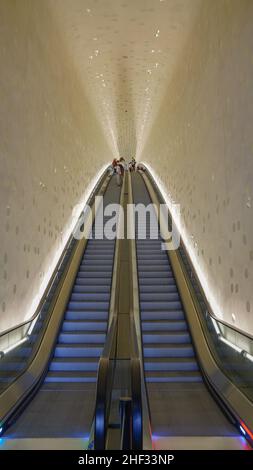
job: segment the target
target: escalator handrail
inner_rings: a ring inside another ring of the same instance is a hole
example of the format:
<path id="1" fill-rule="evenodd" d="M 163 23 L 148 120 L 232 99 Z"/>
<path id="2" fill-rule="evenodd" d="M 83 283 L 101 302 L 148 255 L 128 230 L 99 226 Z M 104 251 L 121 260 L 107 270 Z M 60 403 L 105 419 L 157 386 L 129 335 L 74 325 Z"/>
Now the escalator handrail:
<path id="1" fill-rule="evenodd" d="M 141 360 L 137 357 L 133 357 L 131 360 L 131 383 L 132 411 L 131 448 L 133 450 L 143 450 L 143 418 L 142 395 Z"/>
<path id="2" fill-rule="evenodd" d="M 102 355 L 99 362 L 97 378 L 95 410 L 94 423 L 94 450 L 101 450 L 105 449 L 110 405 L 111 399 L 112 385 L 114 373 L 110 374 L 110 367 L 112 367 L 112 372 L 114 372 L 115 364 L 115 355 L 117 335 L 117 327 L 118 321 L 115 315 L 110 325 Z"/>
<path id="3" fill-rule="evenodd" d="M 216 321 L 220 323 L 224 326 L 245 337 L 252 341 L 253 339 L 253 335 L 250 334 L 233 325 L 232 325 L 216 316 L 208 300 L 204 291 L 200 280 L 195 268 L 193 264 L 187 248 L 182 238 L 181 239 L 180 244 L 183 251 L 187 258 L 187 260 L 190 265 L 191 272 L 194 276 L 196 280 L 201 291 L 201 294 L 206 305 L 206 313 Z M 163 197 L 159 188 L 155 181 L 153 176 L 147 167 L 143 164 L 145 168 L 145 172 L 148 176 L 152 183 L 155 188 L 159 198 L 163 200 Z M 172 216 L 168 206 L 170 220 L 172 220 Z M 184 264 L 183 260 L 180 260 L 182 265 Z"/>
<path id="4" fill-rule="evenodd" d="M 143 449 L 144 435 L 145 434 L 144 417 L 147 417 L 149 431 L 151 417 L 147 390 L 145 378 L 145 374 L 143 360 L 143 345 L 140 321 L 140 310 L 139 285 L 137 261 L 136 244 L 135 239 L 131 239 L 132 280 L 133 292 L 133 304 L 130 317 L 130 327 L 132 342 L 131 378 L 132 408 L 132 439 L 133 449 L 136 450 Z M 131 173 L 129 173 L 129 200 L 130 204 L 134 203 L 131 177 Z M 138 342 L 137 328 L 140 332 L 140 337 Z M 150 431 L 146 435 L 146 438 L 148 434 L 150 442 Z"/>
<path id="5" fill-rule="evenodd" d="M 131 310 L 130 317 L 130 333 L 132 350 L 131 355 L 131 366 L 130 364 L 131 372 L 131 416 L 132 420 L 131 427 L 131 450 L 142 450 L 143 446 L 143 422 L 142 417 L 143 413 L 143 409 L 142 384 L 142 351 L 139 351 L 136 329 L 133 312 Z"/>
<path id="6" fill-rule="evenodd" d="M 112 320 L 108 331 L 103 353 L 100 359 L 97 378 L 97 382 L 96 401 L 94 423 L 94 450 L 104 450 L 106 447 L 106 436 L 107 432 L 113 379 L 116 363 L 116 358 L 118 323 L 118 318 L 115 306 L 116 304 L 112 306 Z M 131 424 L 129 429 L 122 429 L 122 432 L 130 435 L 130 443 L 131 449 L 138 450 L 142 449 L 143 436 L 142 421 L 142 395 L 141 372 L 142 365 L 139 356 L 138 345 L 133 312 L 131 309 L 130 316 L 131 359 L 130 364 L 131 386 L 131 393 L 130 420 Z M 116 263 L 115 272 L 119 270 L 117 255 L 115 255 Z M 116 272 L 115 284 L 117 285 L 119 281 L 119 277 Z M 128 426 L 129 420 L 124 420 L 124 425 Z M 122 192 L 121 205 L 124 194 L 125 189 Z M 111 378 L 110 373 L 110 366 L 113 371 Z M 127 180 L 124 177 L 124 186 Z M 115 297 L 112 303 L 116 302 Z M 128 411 L 129 414 L 129 407 L 127 407 Z"/>
<path id="7" fill-rule="evenodd" d="M 46 300 L 49 294 L 54 281 L 61 268 L 63 262 L 69 247 L 74 238 L 72 233 L 68 239 L 64 247 L 61 255 L 51 276 L 46 287 L 39 303 L 33 315 L 27 320 L 22 322 L 15 326 L 1 332 L 0 333 L 0 339 L 9 334 L 32 323 L 39 315 L 41 312 L 42 307 Z M 86 204 L 91 205 L 96 194 L 108 171 L 109 165 L 104 171 L 97 182 L 90 195 Z"/>
<path id="8" fill-rule="evenodd" d="M 119 256 L 119 241 L 116 237 L 116 242 L 113 260 L 113 276 L 111 284 L 111 293 L 109 313 L 109 324 L 105 343 L 102 354 L 99 361 L 97 377 L 96 394 L 94 417 L 94 450 L 105 450 L 106 444 L 107 432 L 110 408 L 112 391 L 116 361 L 117 337 L 118 326 L 117 303 L 119 276 L 119 271 L 120 267 L 118 262 Z M 121 190 L 120 201 L 121 207 L 123 202 L 125 183 L 125 176 L 124 176 Z M 112 375 L 110 373 L 112 368 Z"/>

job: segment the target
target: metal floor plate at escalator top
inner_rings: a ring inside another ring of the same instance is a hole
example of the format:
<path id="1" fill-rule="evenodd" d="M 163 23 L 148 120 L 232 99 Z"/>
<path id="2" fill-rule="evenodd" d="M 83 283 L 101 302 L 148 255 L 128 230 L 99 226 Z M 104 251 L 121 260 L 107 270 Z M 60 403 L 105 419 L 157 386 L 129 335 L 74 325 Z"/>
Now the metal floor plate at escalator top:
<path id="1" fill-rule="evenodd" d="M 139 294 L 144 365 L 151 415 L 152 432 L 157 436 L 238 436 L 238 432 L 228 421 L 209 393 L 203 381 L 195 355 L 191 337 L 173 273 L 167 253 L 161 249 L 162 240 L 159 235 L 159 239 L 136 240 L 136 250 L 139 285 Z M 135 204 L 140 203 L 148 205 L 151 201 L 142 176 L 137 173 L 132 173 L 133 200 Z M 150 233 L 149 221 L 147 223 L 147 233 Z"/>
<path id="2" fill-rule="evenodd" d="M 96 379 L 99 359 L 102 353 L 106 336 L 114 258 L 115 240 L 102 240 L 90 239 L 87 244 L 69 301 L 62 326 L 51 363 L 43 384 L 39 391 L 17 421 L 7 430 L 6 437 L 18 438 L 41 437 L 76 437 L 85 436 L 89 433 L 93 417 L 95 398 Z M 112 176 L 104 196 L 104 206 L 111 203 L 119 202 L 120 196 L 120 189 L 116 184 L 116 179 Z"/>

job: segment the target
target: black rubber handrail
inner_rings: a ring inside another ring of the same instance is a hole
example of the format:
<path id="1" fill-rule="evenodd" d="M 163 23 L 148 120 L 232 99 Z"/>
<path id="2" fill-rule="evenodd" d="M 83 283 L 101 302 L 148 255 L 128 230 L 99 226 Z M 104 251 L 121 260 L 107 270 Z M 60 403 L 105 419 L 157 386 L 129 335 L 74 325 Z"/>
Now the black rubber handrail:
<path id="1" fill-rule="evenodd" d="M 121 418 L 121 443 L 122 449 L 135 450 L 141 450 L 143 441 L 142 410 L 142 387 L 141 362 L 139 357 L 138 344 L 134 322 L 133 314 L 131 311 L 130 320 L 130 330 L 131 352 L 130 366 L 131 392 L 131 397 L 121 398 L 120 402 Z M 99 362 L 97 381 L 96 401 L 94 423 L 94 450 L 104 450 L 106 446 L 112 390 L 116 365 L 117 338 L 118 328 L 118 317 L 116 311 L 113 316 L 112 322 L 109 328 L 102 356 Z M 119 273 L 118 271 L 116 284 L 118 285 L 119 281 Z M 116 288 L 117 293 L 119 288 Z"/>
<path id="2" fill-rule="evenodd" d="M 131 397 L 124 397 L 120 399 L 120 424 L 121 428 L 120 445 L 120 450 L 132 450 L 132 401 Z"/>
<path id="3" fill-rule="evenodd" d="M 97 390 L 96 395 L 94 432 L 94 450 L 101 450 L 105 449 L 106 442 L 107 424 L 108 419 L 107 414 L 106 392 L 108 384 L 107 385 L 108 380 L 109 364 L 110 361 L 109 358 L 101 358 L 99 362 L 97 381 Z"/>
<path id="4" fill-rule="evenodd" d="M 112 390 L 116 360 L 117 336 L 117 331 L 118 321 L 116 316 L 114 316 L 108 331 L 103 353 L 99 361 L 96 392 L 95 412 L 94 421 L 94 450 L 104 450 L 106 445 L 107 431 L 108 427 Z"/>
<path id="5" fill-rule="evenodd" d="M 139 351 L 136 329 L 133 313 L 131 313 L 130 322 L 130 331 L 132 344 L 131 363 L 131 397 L 132 401 L 131 408 L 131 450 L 142 450 L 143 446 L 143 407 L 142 400 L 143 402 L 142 391 L 142 382 L 143 378 L 142 373 L 142 364 L 141 359 L 143 351 Z M 145 387 L 145 382 L 143 383 L 144 387 Z"/>
<path id="6" fill-rule="evenodd" d="M 136 357 L 131 359 L 131 385 L 132 405 L 131 410 L 132 414 L 131 431 L 131 450 L 142 450 L 143 446 L 143 422 L 142 399 L 142 382 L 141 367 L 141 363 L 140 359 Z"/>

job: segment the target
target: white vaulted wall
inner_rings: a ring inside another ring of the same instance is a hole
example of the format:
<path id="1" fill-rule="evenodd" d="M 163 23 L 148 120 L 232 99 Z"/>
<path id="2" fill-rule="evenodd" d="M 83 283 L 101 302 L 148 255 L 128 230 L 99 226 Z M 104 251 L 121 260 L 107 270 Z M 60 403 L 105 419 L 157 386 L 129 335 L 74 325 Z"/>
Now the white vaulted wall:
<path id="1" fill-rule="evenodd" d="M 62 248 L 71 219 L 72 209 L 84 196 L 87 188 L 102 166 L 112 158 L 111 152 L 105 139 L 98 121 L 84 94 L 80 79 L 73 66 L 71 56 L 67 53 L 64 43 L 47 6 L 47 1 L 28 0 L 16 1 L 2 0 L 0 4 L 0 62 L 1 66 L 0 81 L 0 170 L 1 176 L 0 199 L 0 218 L 1 222 L 0 243 L 0 332 L 19 323 L 32 314 L 42 288 Z"/>
<path id="2" fill-rule="evenodd" d="M 183 52 L 179 57 L 160 109 L 146 142 L 141 158 L 149 164 L 159 179 L 170 200 L 180 204 L 184 238 L 198 271 L 215 314 L 253 335 L 253 134 L 252 130 L 253 116 L 253 95 L 252 91 L 253 69 L 253 2 L 245 0 L 204 0 Z"/>
<path id="3" fill-rule="evenodd" d="M 30 316 L 66 239 L 73 207 L 86 196 L 87 190 L 102 167 L 115 156 L 121 155 L 128 159 L 134 155 L 150 165 L 170 199 L 181 205 L 183 235 L 215 314 L 238 327 L 253 334 L 253 213 L 253 95 L 252 91 L 253 75 L 253 0 L 70 0 L 0 0 L 0 221 L 0 332 Z"/>

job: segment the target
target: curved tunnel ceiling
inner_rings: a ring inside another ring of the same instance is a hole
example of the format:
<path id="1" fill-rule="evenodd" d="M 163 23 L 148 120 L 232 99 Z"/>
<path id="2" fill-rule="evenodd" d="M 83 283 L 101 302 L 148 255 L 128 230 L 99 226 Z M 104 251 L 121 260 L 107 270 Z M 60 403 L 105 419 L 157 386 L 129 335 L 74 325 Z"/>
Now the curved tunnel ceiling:
<path id="1" fill-rule="evenodd" d="M 112 151 L 127 157 L 135 155 L 139 158 L 145 142 L 175 68 L 188 35 L 194 26 L 194 22 L 201 0 L 70 0 L 49 0 L 49 6 L 58 28 L 81 79 L 85 93 L 89 99 L 98 117 Z"/>

